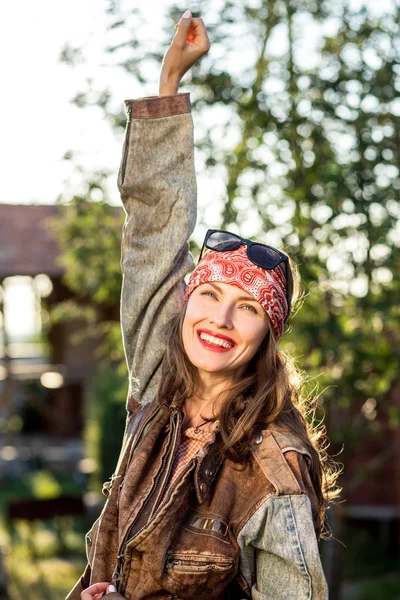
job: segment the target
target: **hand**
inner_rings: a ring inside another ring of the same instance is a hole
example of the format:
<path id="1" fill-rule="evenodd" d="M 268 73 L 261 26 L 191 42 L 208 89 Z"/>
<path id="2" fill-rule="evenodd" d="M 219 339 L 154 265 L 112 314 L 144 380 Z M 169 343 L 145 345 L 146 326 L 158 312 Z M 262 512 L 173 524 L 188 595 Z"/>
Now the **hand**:
<path id="1" fill-rule="evenodd" d="M 176 34 L 163 59 L 160 77 L 160 96 L 163 87 L 169 86 L 173 89 L 178 88 L 180 80 L 187 71 L 204 55 L 210 50 L 210 43 L 205 26 L 201 18 L 193 18 L 190 11 L 186 11 L 190 16 L 187 18 L 182 17 L 177 27 Z"/>
<path id="2" fill-rule="evenodd" d="M 108 582 L 103 582 L 101 583 L 94 584 L 84 590 L 81 594 L 81 600 L 98 600 L 104 596 L 104 591 L 107 594 L 114 592 L 116 592 L 116 588 Z"/>

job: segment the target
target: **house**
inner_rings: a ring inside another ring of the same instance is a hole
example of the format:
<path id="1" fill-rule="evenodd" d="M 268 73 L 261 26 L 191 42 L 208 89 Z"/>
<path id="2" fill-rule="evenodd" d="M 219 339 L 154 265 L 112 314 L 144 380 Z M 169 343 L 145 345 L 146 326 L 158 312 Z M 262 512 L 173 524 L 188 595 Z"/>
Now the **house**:
<path id="1" fill-rule="evenodd" d="M 97 362 L 94 356 L 95 342 L 87 338 L 78 346 L 71 343 L 70 336 L 83 325 L 78 321 L 53 325 L 49 328 L 46 341 L 11 340 L 3 328 L 0 350 L 0 414 L 19 414 L 26 417 L 25 430 L 57 437 L 79 437 L 82 431 L 84 418 L 84 409 L 93 377 L 96 372 Z M 16 205 L 0 204 L 0 286 L 9 278 L 19 276 L 28 277 L 40 308 L 47 310 L 59 302 L 72 297 L 71 293 L 62 281 L 64 269 L 59 263 L 60 249 L 49 224 L 49 219 L 58 216 L 61 207 L 54 205 Z M 48 277 L 51 283 L 51 293 L 43 299 L 37 288 L 37 278 L 40 274 Z M 119 305 L 111 310 L 111 318 L 119 320 Z M 0 309 L 4 312 L 4 306 L 0 305 Z"/>

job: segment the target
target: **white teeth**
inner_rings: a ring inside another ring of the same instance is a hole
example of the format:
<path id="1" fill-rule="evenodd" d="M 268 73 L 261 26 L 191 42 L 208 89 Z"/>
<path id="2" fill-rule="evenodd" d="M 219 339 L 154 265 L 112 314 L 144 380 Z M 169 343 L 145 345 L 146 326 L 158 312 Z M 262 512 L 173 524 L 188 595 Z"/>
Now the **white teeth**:
<path id="1" fill-rule="evenodd" d="M 200 332 L 200 338 L 204 340 L 208 341 L 216 345 L 226 348 L 231 348 L 235 345 L 225 340 L 218 338 L 212 336 L 203 332 Z"/>

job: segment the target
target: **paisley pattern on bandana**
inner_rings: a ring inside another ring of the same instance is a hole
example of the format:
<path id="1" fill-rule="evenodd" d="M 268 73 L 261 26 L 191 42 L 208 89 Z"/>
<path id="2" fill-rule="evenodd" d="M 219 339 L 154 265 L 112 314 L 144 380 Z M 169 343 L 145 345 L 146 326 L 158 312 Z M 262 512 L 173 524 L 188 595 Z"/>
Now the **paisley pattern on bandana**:
<path id="1" fill-rule="evenodd" d="M 248 259 L 246 248 L 243 244 L 237 250 L 225 252 L 208 251 L 192 273 L 185 291 L 184 300 L 186 301 L 197 286 L 209 282 L 219 282 L 234 285 L 242 289 L 254 297 L 265 310 L 270 318 L 275 332 L 278 338 L 284 333 L 284 320 L 288 312 L 288 306 L 286 296 L 286 280 L 282 270 L 279 266 L 272 270 L 267 270 L 257 266 Z"/>

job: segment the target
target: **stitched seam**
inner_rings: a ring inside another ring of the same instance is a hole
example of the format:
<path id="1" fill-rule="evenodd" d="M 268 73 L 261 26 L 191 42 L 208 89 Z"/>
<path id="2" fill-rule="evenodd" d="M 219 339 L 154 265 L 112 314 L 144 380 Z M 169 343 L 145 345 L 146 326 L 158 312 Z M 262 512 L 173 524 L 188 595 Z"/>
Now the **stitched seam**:
<path id="1" fill-rule="evenodd" d="M 191 113 L 191 109 L 183 111 L 184 110 L 179 109 L 175 111 L 170 111 L 166 114 L 158 116 L 150 116 L 148 115 L 144 116 L 136 115 L 132 116 L 132 121 L 137 120 L 142 120 L 147 119 L 156 120 L 177 116 L 190 115 Z"/>
<path id="2" fill-rule="evenodd" d="M 168 500 L 164 505 L 158 512 L 151 522 L 147 524 L 139 534 L 135 535 L 133 539 L 135 540 L 136 544 L 140 543 L 148 537 L 163 518 L 169 507 L 172 503 L 175 498 L 179 495 L 180 488 L 181 488 L 186 478 L 186 476 L 192 472 L 193 468 L 190 468 L 187 472 L 185 477 L 180 480 L 176 487 L 174 491 L 171 491 L 171 494 Z M 130 546 L 130 541 L 127 545 L 128 549 Z"/>
<path id="3" fill-rule="evenodd" d="M 201 535 L 203 536 L 210 537 L 213 539 L 217 539 L 223 543 L 228 544 L 226 545 L 231 545 L 230 541 L 227 541 L 221 538 L 216 535 L 213 535 L 201 532 L 197 532 L 187 528 L 188 527 L 182 526 L 182 529 L 186 529 L 185 530 L 190 532 L 193 535 Z"/>
<path id="4" fill-rule="evenodd" d="M 310 453 L 308 451 L 304 450 L 292 446 L 288 446 L 283 448 L 282 449 L 282 453 L 286 453 L 288 451 L 295 451 L 303 455 L 306 455 L 312 458 Z"/>
<path id="5" fill-rule="evenodd" d="M 282 454 L 282 456 L 285 461 L 286 465 L 294 483 L 296 484 L 296 488 L 299 490 L 299 494 L 303 493 L 302 492 L 301 488 L 292 470 L 286 460 L 278 443 L 272 432 L 270 432 L 270 434 L 274 442 L 277 446 Z"/>
<path id="6" fill-rule="evenodd" d="M 163 97 L 148 97 L 135 100 L 125 100 L 125 105 L 131 107 L 131 111 L 130 120 L 135 119 L 161 118 L 179 114 L 184 114 L 191 112 L 190 93 L 182 93 L 176 95 L 175 99 L 171 105 L 171 96 Z"/>
<path id="7" fill-rule="evenodd" d="M 291 496 L 289 495 L 287 499 L 294 531 L 297 542 L 297 553 L 301 556 L 300 571 L 304 570 L 307 577 L 308 587 L 307 598 L 312 598 L 311 594 L 312 592 L 312 585 L 311 578 L 304 555 L 302 547 L 300 542 L 298 530 L 294 513 L 293 508 Z"/>
<path id="8" fill-rule="evenodd" d="M 260 451 L 257 449 L 253 451 L 253 453 L 254 457 L 265 479 L 271 483 L 275 489 L 275 495 L 279 495 L 279 489 L 280 491 L 279 483 L 272 477 L 267 477 L 264 472 L 262 465 L 263 460 L 262 459 L 259 455 Z"/>
<path id="9" fill-rule="evenodd" d="M 259 508 L 272 496 L 276 496 L 276 495 L 273 491 L 265 496 L 252 508 L 240 522 L 235 532 L 235 538 L 237 539 L 239 536 L 241 531 L 246 524 Z"/>

